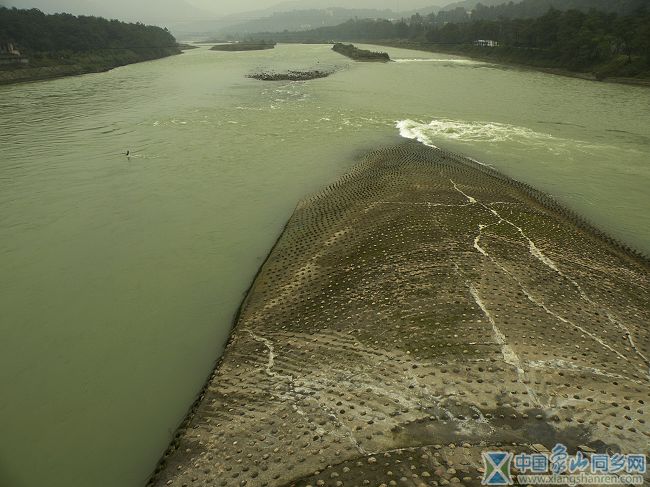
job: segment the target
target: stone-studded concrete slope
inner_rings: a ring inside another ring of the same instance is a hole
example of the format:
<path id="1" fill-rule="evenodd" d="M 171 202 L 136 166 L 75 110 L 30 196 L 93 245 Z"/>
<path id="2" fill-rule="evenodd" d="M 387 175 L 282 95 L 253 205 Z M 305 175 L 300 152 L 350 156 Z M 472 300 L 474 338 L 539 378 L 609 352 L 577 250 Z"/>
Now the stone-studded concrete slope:
<path id="1" fill-rule="evenodd" d="M 222 360 L 152 481 L 152 485 L 283 486 L 479 485 L 482 471 L 481 451 L 505 447 L 514 452 L 550 449 L 560 440 L 574 450 L 649 452 L 650 285 L 647 262 L 608 242 L 531 190 L 469 160 L 419 145 L 408 144 L 371 153 L 353 171 L 319 194 L 301 203 L 252 287 Z"/>

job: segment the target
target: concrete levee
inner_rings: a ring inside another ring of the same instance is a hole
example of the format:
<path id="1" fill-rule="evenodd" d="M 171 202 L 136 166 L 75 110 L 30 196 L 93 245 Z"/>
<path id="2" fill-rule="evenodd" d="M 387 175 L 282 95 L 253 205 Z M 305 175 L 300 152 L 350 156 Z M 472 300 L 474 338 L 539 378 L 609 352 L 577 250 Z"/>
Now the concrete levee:
<path id="1" fill-rule="evenodd" d="M 541 194 L 462 157 L 411 143 L 369 153 L 353 170 L 320 193 L 301 202 L 251 288 L 225 353 L 196 405 L 152 479 L 151 485 L 281 486 L 286 485 L 480 485 L 483 470 L 480 451 L 506 449 L 515 452 L 548 450 L 561 441 L 572 451 L 649 452 L 650 285 L 647 260 L 610 241 Z"/>

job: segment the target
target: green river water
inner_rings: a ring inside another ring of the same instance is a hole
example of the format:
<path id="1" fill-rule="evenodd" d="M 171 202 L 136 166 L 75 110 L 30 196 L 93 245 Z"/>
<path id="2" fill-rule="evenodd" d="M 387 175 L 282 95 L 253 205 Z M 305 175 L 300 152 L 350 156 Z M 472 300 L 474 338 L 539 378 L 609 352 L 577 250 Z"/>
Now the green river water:
<path id="1" fill-rule="evenodd" d="M 618 238 L 650 254 L 650 89 L 592 82 L 491 65 L 438 54 L 387 49 L 397 62 L 386 64 L 354 63 L 320 45 L 281 45 L 272 51 L 227 53 L 198 49 L 176 57 L 124 67 L 105 73 L 0 88 L 0 487 L 134 487 L 143 485 L 222 350 L 243 295 L 299 199 L 343 174 L 364 150 L 401 141 L 400 135 L 469 155 L 548 192 Z M 304 83 L 261 82 L 244 77 L 258 68 L 304 68 L 329 66 L 338 70 L 332 77 Z M 135 153 L 130 159 L 120 154 L 128 149 Z"/>

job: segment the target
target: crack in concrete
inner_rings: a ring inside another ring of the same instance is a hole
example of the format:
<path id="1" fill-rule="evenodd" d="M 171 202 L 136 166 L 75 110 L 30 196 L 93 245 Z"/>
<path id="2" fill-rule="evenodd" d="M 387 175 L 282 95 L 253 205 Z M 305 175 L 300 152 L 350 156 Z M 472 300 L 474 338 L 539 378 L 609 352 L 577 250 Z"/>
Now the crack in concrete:
<path id="1" fill-rule="evenodd" d="M 289 375 L 283 375 L 273 371 L 276 356 L 272 342 L 266 338 L 257 335 L 250 330 L 247 330 L 250 336 L 256 341 L 264 344 L 268 351 L 268 360 L 267 364 L 265 368 L 266 374 L 271 377 L 278 378 L 283 378 L 288 379 L 290 383 L 293 383 L 293 376 Z"/>
<path id="2" fill-rule="evenodd" d="M 614 317 L 612 315 L 608 309 L 606 312 L 609 321 L 615 324 L 624 331 L 626 337 L 629 342 L 631 347 L 635 352 L 646 364 L 646 365 L 650 365 L 650 360 L 640 351 L 636 345 L 633 340 L 632 335 L 629 329 Z M 650 378 L 650 369 L 647 374 Z"/>
<path id="3" fill-rule="evenodd" d="M 283 375 L 271 370 L 274 366 L 274 362 L 276 356 L 272 342 L 266 338 L 257 335 L 250 330 L 247 330 L 251 337 L 255 340 L 263 344 L 267 347 L 269 355 L 266 372 L 270 377 L 287 379 L 289 381 L 287 385 L 289 390 L 280 394 L 293 402 L 292 409 L 310 425 L 309 415 L 302 410 L 296 403 L 301 399 L 297 397 L 298 394 L 307 395 L 305 393 L 312 390 L 304 386 L 295 386 L 293 375 Z M 328 407 L 320 401 L 314 400 L 317 406 L 331 419 L 341 428 L 348 433 L 345 435 L 340 435 L 331 429 L 330 433 L 338 437 L 349 440 L 361 454 L 368 454 L 355 437 L 353 431 L 340 420 L 333 410 Z M 325 436 L 328 432 L 321 428 L 317 428 L 316 432 L 321 437 Z"/>
<path id="4" fill-rule="evenodd" d="M 520 289 L 529 301 L 539 307 L 547 313 L 563 323 L 568 324 L 572 326 L 591 338 L 598 343 L 627 361 L 629 360 L 626 357 L 610 346 L 597 336 L 591 333 L 580 326 L 549 309 L 544 302 L 534 297 L 531 293 L 513 273 L 494 259 L 491 255 L 484 253 L 495 264 L 517 283 Z"/>
<path id="5" fill-rule="evenodd" d="M 515 276 L 508 270 L 497 262 L 479 243 L 484 229 L 490 226 L 495 226 L 504 222 L 515 228 L 523 238 L 527 239 L 529 246 L 529 251 L 531 255 L 565 279 L 572 283 L 578 290 L 582 298 L 594 307 L 599 308 L 597 304 L 586 295 L 579 284 L 561 271 L 553 261 L 545 255 L 525 233 L 522 228 L 503 217 L 495 210 L 480 202 L 475 198 L 466 194 L 459 189 L 454 181 L 450 179 L 455 189 L 466 197 L 470 202 L 475 203 L 486 209 L 499 219 L 498 222 L 486 225 L 479 223 L 479 233 L 474 242 L 474 248 L 478 250 L 481 254 L 491 259 L 494 263 L 515 280 L 528 299 L 552 316 L 566 324 L 569 324 L 589 336 L 603 346 L 616 354 L 624 360 L 629 361 L 628 358 L 606 343 L 599 337 L 591 333 L 580 326 L 549 309 L 546 304 L 534 298 L 531 294 Z M 642 359 L 647 363 L 647 359 L 641 354 Z M 631 338 L 629 331 L 627 337 Z"/>
<path id="6" fill-rule="evenodd" d="M 514 367 L 517 373 L 519 381 L 527 391 L 532 400 L 536 405 L 541 406 L 541 403 L 538 398 L 536 393 L 525 382 L 527 381 L 526 374 L 521 360 L 512 347 L 509 345 L 506 337 L 498 327 L 493 317 L 482 300 L 477 290 L 472 284 L 468 284 L 469 290 L 474 300 L 487 318 L 492 326 L 496 340 L 501 346 L 501 351 L 504 361 Z"/>
<path id="7" fill-rule="evenodd" d="M 588 303 L 594 308 L 600 310 L 604 309 L 590 298 L 585 292 L 579 283 L 559 269 L 556 263 L 545 255 L 524 232 L 522 228 L 502 217 L 495 210 L 490 209 L 492 213 L 500 218 L 500 222 L 505 222 L 514 227 L 529 242 L 529 250 L 532 255 L 563 278 L 570 282 L 577 290 L 582 299 Z M 609 310 L 605 310 L 607 316 L 609 321 L 623 330 L 636 354 L 649 366 L 650 362 L 646 356 L 638 350 L 632 339 L 629 330 L 619 321 L 612 316 Z M 629 359 L 606 344 L 605 346 L 616 353 L 627 361 Z M 483 248 L 478 248 L 484 255 L 488 255 Z M 603 344 L 602 340 L 598 339 L 596 340 Z M 544 306 L 544 310 L 548 309 Z"/>
<path id="8" fill-rule="evenodd" d="M 467 198 L 469 203 L 472 204 L 476 204 L 477 202 L 478 201 L 474 198 L 468 195 L 458 188 L 457 184 L 451 179 L 450 180 L 454 188 L 454 189 Z"/>

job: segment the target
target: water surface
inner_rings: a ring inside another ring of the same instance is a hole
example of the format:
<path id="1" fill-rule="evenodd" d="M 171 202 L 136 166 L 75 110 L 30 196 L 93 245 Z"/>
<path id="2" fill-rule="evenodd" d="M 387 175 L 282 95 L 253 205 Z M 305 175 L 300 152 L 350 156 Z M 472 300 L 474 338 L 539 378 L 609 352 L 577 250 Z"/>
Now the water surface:
<path id="1" fill-rule="evenodd" d="M 143 485 L 223 347 L 242 296 L 298 200 L 347 171 L 357 154 L 376 146 L 398 142 L 400 134 L 469 155 L 548 192 L 611 233 L 638 248 L 650 253 L 650 89 L 592 82 L 506 68 L 438 54 L 389 49 L 395 64 L 354 63 L 322 46 L 281 45 L 272 51 L 224 53 L 198 49 L 172 58 L 120 68 L 110 72 L 0 88 L 0 470 L 0 485 L 10 487 L 132 487 Z M 326 66 L 339 70 L 329 78 L 303 83 L 265 83 L 244 77 L 258 68 L 297 69 Z"/>

